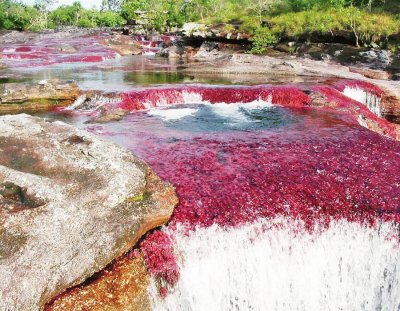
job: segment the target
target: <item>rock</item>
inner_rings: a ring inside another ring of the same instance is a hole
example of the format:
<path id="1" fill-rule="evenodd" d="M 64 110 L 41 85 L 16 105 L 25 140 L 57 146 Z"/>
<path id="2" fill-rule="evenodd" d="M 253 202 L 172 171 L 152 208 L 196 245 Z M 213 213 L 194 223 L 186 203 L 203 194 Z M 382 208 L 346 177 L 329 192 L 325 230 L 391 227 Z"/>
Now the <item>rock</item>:
<path id="1" fill-rule="evenodd" d="M 396 81 L 400 81 L 400 73 L 395 73 L 394 75 L 393 73 L 392 80 Z"/>
<path id="2" fill-rule="evenodd" d="M 158 54 L 160 56 L 170 58 L 180 58 L 183 54 L 184 53 L 183 49 L 182 49 L 175 45 L 171 45 L 173 46 L 170 46 L 161 50 Z"/>
<path id="3" fill-rule="evenodd" d="M 220 55 L 219 54 L 219 48 L 218 43 L 215 42 L 205 41 L 201 46 L 195 56 L 197 58 L 207 58 Z"/>
<path id="4" fill-rule="evenodd" d="M 128 115 L 128 111 L 121 109 L 117 109 L 109 111 L 104 111 L 101 116 L 89 121 L 91 122 L 88 123 L 106 123 L 114 121 L 120 121 L 127 113 Z"/>
<path id="5" fill-rule="evenodd" d="M 142 54 L 142 49 L 135 41 L 131 36 L 116 34 L 102 40 L 102 44 L 103 44 L 113 49 L 123 56 L 128 55 L 138 55 Z"/>
<path id="6" fill-rule="evenodd" d="M 189 47 L 185 47 L 184 56 L 188 58 L 193 58 L 195 56 L 198 51 L 199 50 L 193 47 L 187 46 Z"/>
<path id="7" fill-rule="evenodd" d="M 205 38 L 210 35 L 212 34 L 207 31 L 207 27 L 205 24 L 191 23 L 185 23 L 182 27 L 182 31 L 185 36 L 189 37 L 193 36 L 196 37 L 200 37 Z"/>
<path id="8" fill-rule="evenodd" d="M 342 55 L 343 51 L 344 50 L 338 50 L 334 51 L 333 55 L 336 57 L 338 57 Z"/>
<path id="9" fill-rule="evenodd" d="M 70 82 L 62 82 L 58 80 L 42 80 L 35 84 L 29 83 L 6 83 L 0 85 L 0 112 L 23 111 L 31 111 L 42 110 L 57 106 L 66 106 L 72 104 L 81 93 L 76 83 Z"/>
<path id="10" fill-rule="evenodd" d="M 243 41 L 248 41 L 251 36 L 252 35 L 240 32 L 239 31 L 240 24 L 230 23 L 220 23 L 208 26 L 204 24 L 191 23 L 187 23 L 183 25 L 182 30 L 184 36 L 191 38 L 198 38 L 209 41 L 215 40 L 216 41 L 228 41 L 233 42 L 238 40 Z"/>
<path id="11" fill-rule="evenodd" d="M 169 218 L 177 201 L 173 186 L 161 181 L 143 162 L 127 151 L 86 132 L 60 122 L 52 123 L 27 115 L 0 116 L 0 192 L 1 196 L 0 213 L 0 310 L 39 310 L 54 297 L 69 288 L 81 283 L 131 248 L 145 232 L 166 222 Z"/>
<path id="12" fill-rule="evenodd" d="M 360 52 L 360 56 L 364 58 L 366 62 L 371 64 L 372 65 L 377 68 L 386 68 L 392 61 L 392 56 L 391 52 L 386 50 L 373 49 L 365 52 Z"/>
<path id="13" fill-rule="evenodd" d="M 382 117 L 394 123 L 400 124 L 400 96 L 397 95 L 392 92 L 385 92 L 385 93 L 382 98 L 381 105 L 381 111 Z"/>
<path id="14" fill-rule="evenodd" d="M 148 288 L 150 284 L 150 276 L 141 253 L 137 251 L 131 251 L 128 255 L 121 258 L 103 271 L 91 282 L 74 288 L 61 295 L 45 307 L 45 311 L 83 310 L 100 311 L 108 310 L 119 311 L 150 311 L 151 307 L 150 298 L 148 294 Z"/>
<path id="15" fill-rule="evenodd" d="M 275 50 L 281 52 L 282 52 L 290 54 L 294 52 L 294 50 L 293 46 L 287 45 L 289 44 L 280 43 L 275 46 Z"/>
<path id="16" fill-rule="evenodd" d="M 390 74 L 388 72 L 381 70 L 376 70 L 367 68 L 349 67 L 350 71 L 352 72 L 361 74 L 366 77 L 372 79 L 387 80 L 390 78 Z"/>
<path id="17" fill-rule="evenodd" d="M 62 45 L 57 49 L 61 52 L 66 53 L 76 53 L 78 51 L 74 46 L 68 45 Z"/>

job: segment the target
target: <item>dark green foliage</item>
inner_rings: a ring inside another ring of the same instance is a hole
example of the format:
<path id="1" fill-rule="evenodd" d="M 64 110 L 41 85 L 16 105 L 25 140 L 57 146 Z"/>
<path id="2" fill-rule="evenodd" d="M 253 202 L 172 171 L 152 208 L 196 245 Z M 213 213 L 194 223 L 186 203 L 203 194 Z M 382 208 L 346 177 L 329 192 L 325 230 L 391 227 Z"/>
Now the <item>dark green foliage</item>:
<path id="1" fill-rule="evenodd" d="M 35 17 L 38 13 L 37 9 L 30 7 L 14 2 L 10 0 L 0 0 L 0 29 L 13 29 L 22 30 L 31 28 L 35 27 L 34 22 Z"/>
<path id="2" fill-rule="evenodd" d="M 253 35 L 253 53 L 262 53 L 267 47 L 275 45 L 282 38 L 290 38 L 295 41 L 301 38 L 310 38 L 314 35 L 327 36 L 332 36 L 345 34 L 353 39 L 354 45 L 375 43 L 386 45 L 393 36 L 399 33 L 400 23 L 400 1 L 396 0 L 121 0 L 104 0 L 101 11 L 83 9 L 79 1 L 50 11 L 51 0 L 37 0 L 37 4 L 33 7 L 20 4 L 17 0 L 0 0 L 0 29 L 37 30 L 62 26 L 97 27 L 112 27 L 122 25 L 125 21 L 138 22 L 147 30 L 169 31 L 181 26 L 186 22 L 197 22 L 207 24 L 222 23 L 229 23 L 224 28 L 226 32 L 235 28 Z M 235 27 L 229 24 L 235 21 Z"/>
<path id="3" fill-rule="evenodd" d="M 273 46 L 279 42 L 279 36 L 278 34 L 273 32 L 270 28 L 261 27 L 256 30 L 254 35 L 252 39 L 253 46 L 250 52 L 254 54 L 261 54 L 265 52 L 268 47 L 272 47 Z"/>

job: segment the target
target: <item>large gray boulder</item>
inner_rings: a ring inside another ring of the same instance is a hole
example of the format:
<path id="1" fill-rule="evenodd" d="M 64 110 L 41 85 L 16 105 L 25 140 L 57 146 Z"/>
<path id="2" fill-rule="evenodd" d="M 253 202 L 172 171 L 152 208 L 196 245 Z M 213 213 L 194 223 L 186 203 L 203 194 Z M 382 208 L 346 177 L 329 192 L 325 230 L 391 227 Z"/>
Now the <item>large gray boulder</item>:
<path id="1" fill-rule="evenodd" d="M 146 231 L 167 222 L 177 201 L 174 188 L 160 180 L 144 163 L 124 149 L 61 122 L 50 122 L 26 115 L 0 116 L 0 310 L 39 310 L 52 298 L 72 286 L 79 284 L 104 267 L 114 259 L 130 249 Z"/>

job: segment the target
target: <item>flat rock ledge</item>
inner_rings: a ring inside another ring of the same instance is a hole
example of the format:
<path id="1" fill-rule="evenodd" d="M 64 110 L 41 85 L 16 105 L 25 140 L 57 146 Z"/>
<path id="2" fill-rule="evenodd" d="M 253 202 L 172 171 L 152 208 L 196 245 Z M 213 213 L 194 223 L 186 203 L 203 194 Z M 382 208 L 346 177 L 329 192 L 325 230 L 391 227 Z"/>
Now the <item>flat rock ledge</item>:
<path id="1" fill-rule="evenodd" d="M 57 106 L 67 106 L 72 104 L 78 97 L 81 93 L 76 83 L 61 81 L 55 79 L 51 80 L 46 80 L 38 81 L 35 83 L 6 83 L 0 85 L 0 112 L 19 112 L 45 110 Z"/>
<path id="2" fill-rule="evenodd" d="M 81 283 L 126 252 L 149 230 L 165 223 L 169 218 L 177 201 L 175 190 L 171 185 L 162 181 L 141 160 L 122 148 L 59 121 L 51 123 L 43 119 L 21 114 L 0 117 L 0 310 L 41 310 L 47 302 L 67 289 Z"/>

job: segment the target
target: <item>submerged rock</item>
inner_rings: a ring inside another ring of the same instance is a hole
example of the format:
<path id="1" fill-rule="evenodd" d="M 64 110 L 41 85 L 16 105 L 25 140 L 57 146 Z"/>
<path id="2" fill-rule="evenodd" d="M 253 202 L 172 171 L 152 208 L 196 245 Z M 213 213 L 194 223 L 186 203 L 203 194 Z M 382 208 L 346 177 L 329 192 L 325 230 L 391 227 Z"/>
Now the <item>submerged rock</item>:
<path id="1" fill-rule="evenodd" d="M 109 110 L 111 111 L 106 110 L 98 117 L 95 118 L 89 121 L 88 123 L 106 123 L 114 121 L 119 121 L 128 113 L 126 110 L 120 109 L 116 109 L 112 110 Z"/>
<path id="2" fill-rule="evenodd" d="M 143 162 L 127 151 L 87 133 L 60 122 L 49 123 L 39 118 L 23 115 L 0 117 L 0 275 L 0 310 L 39 310 L 54 297 L 69 288 L 81 283 L 131 248 L 145 232 L 166 222 L 169 218 L 177 201 L 173 187 L 161 181 Z"/>
<path id="3" fill-rule="evenodd" d="M 6 83 L 0 85 L 0 112 L 23 111 L 33 111 L 47 109 L 56 106 L 66 106 L 72 104 L 81 93 L 76 83 L 72 82 L 64 82 L 57 80 L 43 80 L 36 83 Z"/>

